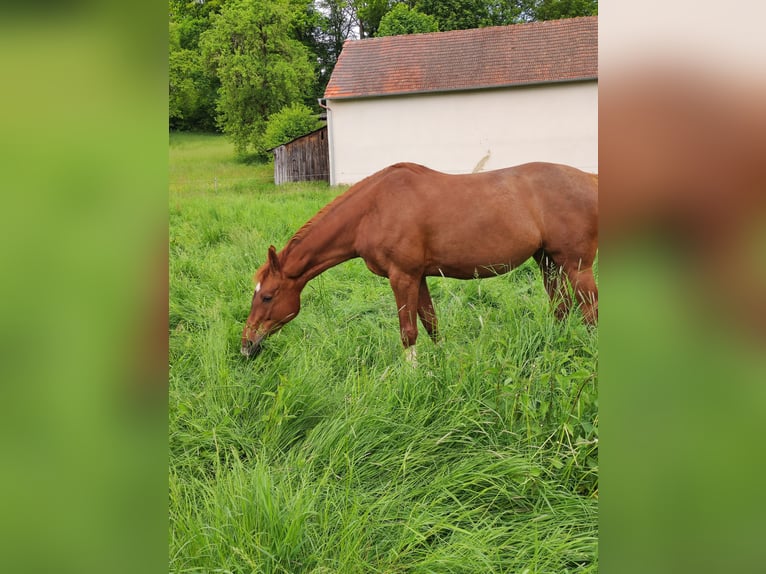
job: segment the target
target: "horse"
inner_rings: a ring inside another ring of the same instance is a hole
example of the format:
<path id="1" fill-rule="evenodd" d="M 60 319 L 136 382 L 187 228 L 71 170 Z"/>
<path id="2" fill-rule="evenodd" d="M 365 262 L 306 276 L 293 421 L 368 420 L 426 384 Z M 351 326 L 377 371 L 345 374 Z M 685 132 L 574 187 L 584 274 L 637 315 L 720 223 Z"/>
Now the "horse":
<path id="1" fill-rule="evenodd" d="M 299 315 L 301 293 L 306 284 L 324 271 L 350 259 L 361 257 L 370 271 L 389 280 L 398 310 L 401 342 L 405 350 L 413 352 L 418 335 L 417 316 L 431 339 L 437 341 L 437 319 L 425 277 L 436 276 L 464 279 L 488 277 L 508 272 L 532 257 L 540 265 L 545 289 L 554 305 L 556 318 L 564 318 L 573 304 L 563 276 L 569 280 L 586 324 L 596 325 L 598 293 L 592 270 L 598 243 L 598 176 L 561 164 L 535 162 L 498 170 L 462 175 L 445 174 L 414 163 L 397 163 L 367 177 L 330 202 L 298 230 L 279 253 L 273 245 L 268 248 L 266 261 L 254 275 L 255 289 L 241 341 L 241 353 L 249 358 L 260 352 L 262 341 Z"/>

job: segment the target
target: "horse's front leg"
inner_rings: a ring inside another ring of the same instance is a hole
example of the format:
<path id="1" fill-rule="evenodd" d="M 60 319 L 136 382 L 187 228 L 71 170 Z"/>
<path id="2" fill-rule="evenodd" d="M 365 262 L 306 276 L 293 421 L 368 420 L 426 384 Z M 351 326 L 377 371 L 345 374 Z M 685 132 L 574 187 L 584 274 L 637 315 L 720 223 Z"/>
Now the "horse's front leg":
<path id="1" fill-rule="evenodd" d="M 395 298 L 397 306 L 399 319 L 401 340 L 405 349 L 409 348 L 416 343 L 418 334 L 417 321 L 421 278 L 413 276 L 400 272 L 390 274 L 389 279 Z"/>

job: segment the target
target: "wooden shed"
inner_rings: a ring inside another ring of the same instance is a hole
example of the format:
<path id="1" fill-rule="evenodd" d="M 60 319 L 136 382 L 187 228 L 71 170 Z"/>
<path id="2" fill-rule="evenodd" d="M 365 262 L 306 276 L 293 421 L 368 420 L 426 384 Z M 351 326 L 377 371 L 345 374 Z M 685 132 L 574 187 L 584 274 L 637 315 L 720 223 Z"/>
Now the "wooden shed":
<path id="1" fill-rule="evenodd" d="M 277 185 L 287 182 L 308 181 L 314 181 L 318 180 L 329 181 L 329 150 L 326 125 L 316 130 L 270 150 L 274 155 L 274 180 Z"/>

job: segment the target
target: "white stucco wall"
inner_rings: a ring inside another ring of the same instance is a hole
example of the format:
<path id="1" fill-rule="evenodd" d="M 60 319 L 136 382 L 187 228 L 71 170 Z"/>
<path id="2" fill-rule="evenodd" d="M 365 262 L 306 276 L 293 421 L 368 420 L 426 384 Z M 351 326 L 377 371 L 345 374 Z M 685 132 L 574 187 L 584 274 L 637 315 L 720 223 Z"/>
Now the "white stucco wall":
<path id="1" fill-rule="evenodd" d="M 327 101 L 331 181 L 332 185 L 354 183 L 382 168 L 400 161 L 412 161 L 447 173 L 470 173 L 485 156 L 490 155 L 481 170 L 485 171 L 532 161 L 548 161 L 568 164 L 590 172 L 598 172 L 598 85 L 596 81 L 587 81 L 474 91 Z"/>

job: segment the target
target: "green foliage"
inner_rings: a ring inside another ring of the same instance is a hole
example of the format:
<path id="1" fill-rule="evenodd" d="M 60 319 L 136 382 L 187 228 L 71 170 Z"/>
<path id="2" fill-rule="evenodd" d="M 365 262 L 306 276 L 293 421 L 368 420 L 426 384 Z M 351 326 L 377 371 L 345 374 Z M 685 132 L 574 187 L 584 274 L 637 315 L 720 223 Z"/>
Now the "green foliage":
<path id="1" fill-rule="evenodd" d="M 594 15 L 598 14 L 598 0 L 416 0 L 413 5 L 420 11 L 435 17 L 440 30 L 470 29 L 488 26 L 505 25 L 524 22 Z"/>
<path id="2" fill-rule="evenodd" d="M 598 0 L 536 0 L 532 2 L 530 11 L 536 20 L 551 20 L 575 17 L 580 16 L 589 16 L 598 14 Z"/>
<path id="3" fill-rule="evenodd" d="M 206 69 L 203 59 L 199 51 L 179 48 L 173 49 L 172 45 L 168 61 L 169 93 L 169 123 L 171 129 L 212 131 L 215 127 L 214 119 L 216 96 L 218 83 L 217 78 Z"/>
<path id="4" fill-rule="evenodd" d="M 267 126 L 258 146 L 262 154 L 268 150 L 288 142 L 297 137 L 304 135 L 321 127 L 322 123 L 314 112 L 302 103 L 293 103 L 274 114 L 269 118 Z"/>
<path id="5" fill-rule="evenodd" d="M 312 215 L 341 191 L 320 183 L 273 186 L 268 164 L 245 167 L 234 161 L 232 147 L 220 137 L 175 135 L 171 139 L 170 249 L 169 550 L 171 572 L 327 573 L 332 572 L 598 572 L 598 460 L 597 337 L 575 317 L 560 323 L 553 318 L 536 266 L 530 263 L 505 276 L 475 281 L 429 280 L 442 328 L 442 342 L 434 346 L 424 334 L 418 342 L 417 369 L 403 359 L 393 298 L 388 282 L 371 274 L 360 260 L 349 261 L 322 274 L 305 287 L 300 317 L 271 338 L 256 360 L 244 360 L 239 353 L 240 336 L 252 294 L 252 276 L 271 243 L 281 246 Z M 217 187 L 196 181 L 220 173 Z"/>
<path id="6" fill-rule="evenodd" d="M 206 65 L 199 46 L 200 35 L 210 27 L 211 16 L 219 11 L 224 0 L 212 0 L 202 3 L 179 0 L 170 0 L 169 43 L 169 125 L 171 129 L 212 131 L 216 128 L 215 115 L 217 92 L 219 85 L 218 78 Z"/>
<path id="7" fill-rule="evenodd" d="M 433 16 L 422 13 L 413 8 L 411 9 L 404 4 L 398 4 L 381 19 L 377 35 L 380 36 L 388 36 L 419 33 L 432 32 L 438 31 L 438 24 L 436 20 Z"/>
<path id="8" fill-rule="evenodd" d="M 243 155 L 250 150 L 256 150 L 270 115 L 293 102 L 300 101 L 310 94 L 315 80 L 309 50 L 292 36 L 294 22 L 289 0 L 273 0 L 269 2 L 252 2 L 248 0 L 230 0 L 214 18 L 212 27 L 202 35 L 200 42 L 205 60 L 218 76 L 221 84 L 217 105 L 217 121 L 219 126 L 232 140 L 239 155 Z"/>
<path id="9" fill-rule="evenodd" d="M 352 0 L 351 3 L 356 13 L 356 19 L 359 26 L 359 33 L 361 38 L 379 35 L 378 31 L 382 19 L 391 8 L 392 0 Z"/>
<path id="10" fill-rule="evenodd" d="M 437 20 L 439 29 L 443 31 L 477 28 L 493 25 L 508 24 L 513 22 L 513 18 L 519 11 L 516 7 L 514 2 L 500 2 L 493 0 L 418 0 L 415 5 L 419 11 L 431 15 Z"/>
<path id="11" fill-rule="evenodd" d="M 170 20 L 178 25 L 179 33 L 180 47 L 186 49 L 198 49 L 200 35 L 210 27 L 212 16 L 218 13 L 227 0 L 205 0 L 201 2 L 194 0 L 169 0 L 169 8 Z"/>

